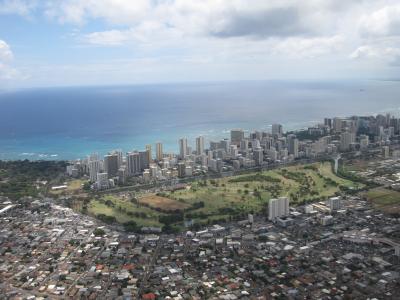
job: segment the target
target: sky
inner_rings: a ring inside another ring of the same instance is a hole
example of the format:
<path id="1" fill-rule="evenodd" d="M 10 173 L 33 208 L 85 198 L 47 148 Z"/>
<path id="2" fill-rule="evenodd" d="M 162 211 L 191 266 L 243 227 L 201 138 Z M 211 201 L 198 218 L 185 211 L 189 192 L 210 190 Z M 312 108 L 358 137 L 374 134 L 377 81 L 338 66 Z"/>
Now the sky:
<path id="1" fill-rule="evenodd" d="M 396 0 L 163 0 L 0 0 L 0 88 L 159 83 L 176 82 L 284 79 L 400 79 L 400 1 Z"/>

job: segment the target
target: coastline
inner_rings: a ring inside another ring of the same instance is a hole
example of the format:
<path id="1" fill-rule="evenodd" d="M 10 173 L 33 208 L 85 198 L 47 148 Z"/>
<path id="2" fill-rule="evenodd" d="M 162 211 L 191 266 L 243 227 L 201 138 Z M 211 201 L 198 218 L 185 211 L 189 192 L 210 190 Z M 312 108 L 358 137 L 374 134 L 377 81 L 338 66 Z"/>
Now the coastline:
<path id="1" fill-rule="evenodd" d="M 270 130 L 270 124 L 279 123 L 283 125 L 285 131 L 298 130 L 322 121 L 324 117 L 360 115 L 373 115 L 386 112 L 398 117 L 400 111 L 397 96 L 400 92 L 400 84 L 396 82 L 366 81 L 348 82 L 323 81 L 317 82 L 291 82 L 286 86 L 282 82 L 265 81 L 261 82 L 199 84 L 126 87 L 107 87 L 44 89 L 4 94 L 0 94 L 0 102 L 4 108 L 0 113 L 0 160 L 50 160 L 71 160 L 84 157 L 94 151 L 102 155 L 114 149 L 121 149 L 125 152 L 144 149 L 146 144 L 163 143 L 165 152 L 177 152 L 179 138 L 186 137 L 192 145 L 196 136 L 204 135 L 206 143 L 228 137 L 229 130 L 233 128 L 241 128 L 248 132 L 252 130 Z"/>
<path id="2" fill-rule="evenodd" d="M 102 156 L 114 149 L 121 149 L 126 152 L 136 149 L 140 150 L 147 144 L 153 144 L 158 141 L 162 141 L 166 152 L 175 153 L 179 152 L 178 143 L 179 138 L 183 137 L 187 137 L 190 142 L 194 143 L 196 136 L 203 135 L 207 144 L 211 141 L 227 138 L 229 138 L 230 129 L 239 128 L 239 126 L 233 126 L 230 128 L 215 130 L 210 128 L 209 130 L 198 130 L 191 133 L 185 132 L 180 133 L 176 132 L 169 136 L 168 140 L 162 140 L 162 137 L 166 137 L 165 133 L 160 132 L 158 138 L 150 137 L 147 142 L 139 143 L 134 143 L 135 137 L 125 137 L 119 142 L 114 142 L 100 141 L 85 139 L 78 139 L 65 138 L 61 136 L 56 136 L 53 141 L 55 145 L 66 144 L 65 148 L 69 148 L 69 144 L 73 146 L 87 144 L 87 147 L 82 147 L 76 151 L 57 153 L 57 150 L 51 151 L 37 151 L 36 147 L 28 149 L 24 152 L 13 152 L 5 153 L 0 151 L 0 160 L 6 160 L 10 161 L 15 160 L 58 160 L 62 161 L 72 160 L 84 157 L 93 153 L 97 153 Z M 282 125 L 289 131 L 295 131 L 304 129 L 308 126 L 316 125 L 319 121 L 310 121 L 306 122 L 301 122 L 286 124 Z M 253 131 L 270 131 L 272 124 L 268 124 L 259 128 L 251 127 L 247 128 L 241 127 L 246 133 Z M 4 149 L 1 145 L 7 144 L 7 140 L 0 141 L 0 149 Z M 10 142 L 15 144 L 15 139 Z M 22 139 L 21 144 L 25 144 Z"/>

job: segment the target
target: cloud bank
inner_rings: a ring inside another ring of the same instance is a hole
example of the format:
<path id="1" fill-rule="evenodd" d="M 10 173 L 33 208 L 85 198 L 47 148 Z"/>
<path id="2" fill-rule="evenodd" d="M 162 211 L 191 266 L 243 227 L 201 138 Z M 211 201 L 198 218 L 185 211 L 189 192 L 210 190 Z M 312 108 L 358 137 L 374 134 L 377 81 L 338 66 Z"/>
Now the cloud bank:
<path id="1" fill-rule="evenodd" d="M 245 79 L 282 77 L 323 76 L 333 77 L 388 76 L 398 73 L 400 58 L 400 5 L 397 0 L 307 0 L 303 1 L 285 0 L 252 1 L 248 0 L 52 0 L 37 1 L 19 0 L 0 0 L 0 13 L 45 21 L 50 26 L 74 29 L 69 39 L 70 47 L 92 49 L 93 53 L 124 53 L 124 58 L 111 54 L 102 61 L 67 66 L 66 62 L 60 62 L 59 69 L 87 72 L 97 67 L 99 72 L 112 72 L 128 78 L 129 71 L 124 68 L 136 64 L 135 74 L 141 78 L 179 80 L 198 74 L 194 79 L 208 78 L 208 72 L 221 79 L 232 78 Z M 35 69 L 49 71 L 55 66 L 48 64 Z M 5 66 L 5 60 L 0 52 L 0 60 Z"/>

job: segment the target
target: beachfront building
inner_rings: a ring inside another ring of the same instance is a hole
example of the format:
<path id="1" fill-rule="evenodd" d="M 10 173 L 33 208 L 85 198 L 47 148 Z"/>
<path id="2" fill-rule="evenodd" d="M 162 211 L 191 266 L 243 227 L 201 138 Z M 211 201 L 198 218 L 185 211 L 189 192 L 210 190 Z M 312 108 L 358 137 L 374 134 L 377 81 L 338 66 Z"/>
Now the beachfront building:
<path id="1" fill-rule="evenodd" d="M 183 159 L 188 155 L 188 149 L 187 138 L 181 138 L 179 141 L 180 158 Z"/>
<path id="2" fill-rule="evenodd" d="M 159 160 L 159 162 L 163 160 L 163 144 L 161 142 L 157 142 L 156 145 L 156 158 L 158 162 Z"/>
<path id="3" fill-rule="evenodd" d="M 240 146 L 240 142 L 244 139 L 244 131 L 241 129 L 232 129 L 231 132 L 231 144 L 233 144 L 239 146 Z"/>
<path id="4" fill-rule="evenodd" d="M 197 155 L 201 155 L 203 154 L 205 149 L 204 146 L 204 137 L 202 136 L 200 136 L 196 138 L 196 153 Z"/>

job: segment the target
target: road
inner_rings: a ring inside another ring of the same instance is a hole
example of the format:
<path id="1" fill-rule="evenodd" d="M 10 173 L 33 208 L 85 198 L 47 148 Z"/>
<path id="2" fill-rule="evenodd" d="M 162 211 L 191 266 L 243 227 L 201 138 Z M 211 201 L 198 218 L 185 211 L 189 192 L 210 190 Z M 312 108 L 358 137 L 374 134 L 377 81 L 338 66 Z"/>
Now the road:
<path id="1" fill-rule="evenodd" d="M 165 241 L 165 240 L 161 235 L 159 239 L 157 242 L 157 244 L 152 256 L 151 256 L 148 265 L 147 263 L 146 269 L 137 291 L 137 299 L 140 299 L 144 289 L 151 274 L 156 261 L 159 255 L 160 250 Z"/>

